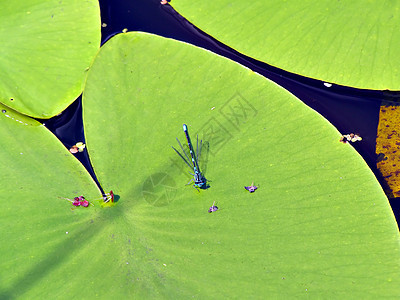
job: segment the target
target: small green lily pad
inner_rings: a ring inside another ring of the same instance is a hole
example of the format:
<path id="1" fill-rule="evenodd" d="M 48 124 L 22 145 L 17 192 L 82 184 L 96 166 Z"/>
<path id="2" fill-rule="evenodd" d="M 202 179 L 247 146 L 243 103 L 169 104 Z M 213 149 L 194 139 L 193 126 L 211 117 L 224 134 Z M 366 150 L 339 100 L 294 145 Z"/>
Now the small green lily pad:
<path id="1" fill-rule="evenodd" d="M 27 1 L 3 1 L 0 5 L 0 38 L 1 42 L 0 55 L 0 68 L 2 72 L 2 79 L 0 83 L 0 102 L 22 113 L 39 118 L 48 118 L 61 112 L 81 94 L 85 77 L 100 44 L 100 14 L 98 1 L 92 0 L 81 1 L 77 0 L 65 1 L 52 0 L 48 1 L 40 0 L 29 0 Z"/>

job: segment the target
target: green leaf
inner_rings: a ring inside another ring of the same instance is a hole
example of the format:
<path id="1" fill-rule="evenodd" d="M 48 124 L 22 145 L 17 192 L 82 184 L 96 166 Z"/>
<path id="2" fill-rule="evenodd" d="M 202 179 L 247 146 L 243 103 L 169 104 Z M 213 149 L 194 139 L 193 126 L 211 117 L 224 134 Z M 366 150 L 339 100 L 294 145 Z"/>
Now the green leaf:
<path id="1" fill-rule="evenodd" d="M 96 294 L 102 297 L 171 298 L 257 298 L 261 295 L 273 298 L 290 298 L 311 296 L 319 298 L 367 297 L 396 297 L 399 293 L 399 236 L 395 220 L 387 200 L 372 172 L 353 148 L 339 142 L 340 135 L 332 125 L 285 90 L 255 73 L 231 61 L 190 45 L 144 33 L 119 34 L 104 45 L 89 73 L 84 95 L 84 120 L 88 149 L 98 178 L 107 191 L 111 189 L 121 197 L 116 206 L 103 211 L 94 224 L 87 223 L 87 235 L 96 236 L 86 243 L 82 242 L 81 258 L 70 259 L 62 265 L 46 288 L 50 292 L 63 287 L 61 281 L 75 273 L 88 280 L 89 289 L 73 291 L 71 282 L 63 289 L 70 296 L 90 297 Z M 193 142 L 198 132 L 204 143 L 202 159 L 207 165 L 205 176 L 211 181 L 209 189 L 198 192 L 186 183 L 190 180 L 189 169 L 170 146 L 178 147 L 175 137 L 185 142 L 182 123 L 187 123 Z M 260 188 L 251 195 L 243 188 L 253 182 Z M 211 214 L 206 212 L 215 200 L 219 210 Z M 37 295 L 40 290 L 34 289 L 31 295 Z"/>
<path id="2" fill-rule="evenodd" d="M 0 143 L 1 147 L 0 158 L 1 165 L 0 182 L 1 205 L 0 216 L 0 254 L 2 258 L 0 262 L 0 299 L 13 299 L 31 291 L 45 291 L 48 284 L 54 279 L 59 283 L 69 279 L 60 277 L 53 279 L 54 271 L 70 263 L 79 251 L 79 238 L 85 237 L 86 231 L 84 225 L 100 211 L 100 206 L 87 208 L 79 207 L 71 212 L 72 204 L 66 200 L 59 197 L 72 199 L 76 196 L 84 195 L 89 201 L 101 197 L 99 190 L 85 169 L 79 162 L 43 125 L 0 104 Z M 91 237 L 87 235 L 84 242 L 88 243 Z M 28 298 L 40 298 L 38 293 L 35 297 Z M 53 290 L 54 296 L 58 292 Z"/>
<path id="3" fill-rule="evenodd" d="M 338 84 L 371 89 L 400 89 L 400 50 L 396 45 L 400 45 L 400 36 L 397 32 L 400 22 L 399 10 L 400 3 L 396 1 L 371 1 L 367 3 L 361 0 L 349 1 L 310 0 L 304 1 L 286 1 L 274 0 L 249 2 L 237 0 L 203 1 L 175 0 L 171 3 L 175 9 L 192 23 L 218 40 L 244 54 L 290 72 Z"/>
<path id="4" fill-rule="evenodd" d="M 99 48 L 100 42 L 100 16 L 98 0 L 73 0 L 69 1 L 49 0 L 29 0 L 27 1 L 3 1 L 0 5 L 0 38 L 1 42 L 0 55 L 0 68 L 2 72 L 2 79 L 0 83 L 0 102 L 22 113 L 39 118 L 48 118 L 61 112 L 81 94 L 84 81 L 88 69 Z"/>

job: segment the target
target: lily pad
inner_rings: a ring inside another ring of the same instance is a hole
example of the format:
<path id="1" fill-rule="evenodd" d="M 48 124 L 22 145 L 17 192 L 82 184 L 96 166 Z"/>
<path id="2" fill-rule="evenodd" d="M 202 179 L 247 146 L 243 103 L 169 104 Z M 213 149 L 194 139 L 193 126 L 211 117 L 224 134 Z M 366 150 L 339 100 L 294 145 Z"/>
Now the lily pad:
<path id="1" fill-rule="evenodd" d="M 379 1 L 331 1 L 327 0 L 289 1 L 274 0 L 249 2 L 237 0 L 205 1 L 175 0 L 170 3 L 175 9 L 192 23 L 218 40 L 244 54 L 290 72 L 338 84 L 362 88 L 400 90 L 400 72 L 400 49 L 394 45 L 400 44 L 400 36 L 397 32 L 400 22 L 399 10 L 400 3 L 393 1 L 383 4 Z"/>
<path id="2" fill-rule="evenodd" d="M 81 1 L 77 0 L 68 1 L 50 0 L 29 0 L 27 1 L 3 1 L 0 5 L 0 39 L 2 43 L 0 50 L 0 68 L 2 72 L 2 79 L 0 83 L 0 102 L 22 113 L 39 118 L 48 118 L 61 112 L 81 94 L 85 77 L 100 44 L 100 14 L 98 1 L 92 0 Z"/>
<path id="3" fill-rule="evenodd" d="M 0 299 L 15 299 L 27 294 L 26 298 L 38 298 L 45 293 L 47 284 L 54 280 L 60 283 L 64 280 L 61 276 L 52 279 L 54 272 L 64 265 L 69 264 L 79 252 L 81 242 L 88 243 L 91 237 L 86 235 L 86 223 L 100 211 L 100 206 L 84 208 L 80 207 L 72 211 L 73 205 L 63 198 L 71 198 L 83 195 L 89 200 L 99 198 L 101 195 L 95 183 L 85 169 L 79 162 L 43 125 L 0 104 L 0 137 L 2 149 L 0 153 L 1 169 L 0 178 L 1 182 L 0 191 L 1 196 L 0 227 L 0 254 L 2 258 L 0 262 Z M 52 290 L 52 294 L 56 295 L 58 291 Z"/>
<path id="4" fill-rule="evenodd" d="M 89 297 L 94 294 L 103 297 L 172 298 L 194 297 L 207 298 L 249 298 L 267 294 L 270 298 L 308 296 L 321 297 L 396 297 L 399 293 L 399 236 L 396 223 L 386 197 L 368 166 L 353 148 L 339 142 L 340 134 L 330 123 L 282 88 L 251 71 L 231 61 L 190 45 L 144 33 L 118 34 L 104 45 L 89 72 L 83 103 L 87 147 L 98 178 L 105 190 L 112 190 L 121 197 L 116 206 L 104 210 L 92 225 L 88 222 L 86 234 L 94 238 L 87 242 L 80 240 L 81 250 L 78 257 L 66 259 L 53 274 L 46 291 L 68 291 L 68 296 Z M 186 141 L 181 126 L 186 123 L 194 142 L 197 133 L 203 141 L 201 169 L 209 180 L 210 188 L 199 192 L 186 183 L 190 180 L 189 169 L 170 147 L 177 146 L 175 138 Z M 72 288 L 72 282 L 63 288 L 66 278 L 72 278 L 74 273 L 87 280 L 88 288 L 83 291 Z M 243 189 L 253 182 L 259 188 L 252 194 Z M 219 211 L 207 213 L 214 201 Z M 39 293 L 39 289 L 32 289 L 32 295 Z"/>

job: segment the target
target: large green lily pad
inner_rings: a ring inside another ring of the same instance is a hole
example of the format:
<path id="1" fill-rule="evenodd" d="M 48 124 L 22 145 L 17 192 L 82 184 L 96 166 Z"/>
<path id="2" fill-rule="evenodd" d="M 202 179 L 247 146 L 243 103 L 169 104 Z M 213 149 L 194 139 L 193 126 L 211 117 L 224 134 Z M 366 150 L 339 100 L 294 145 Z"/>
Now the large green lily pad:
<path id="1" fill-rule="evenodd" d="M 26 1 L 3 1 L 0 5 L 0 38 L 1 42 L 0 55 L 0 67 L 2 74 L 0 85 L 0 102 L 22 113 L 39 118 L 48 118 L 61 112 L 81 94 L 85 77 L 93 59 L 99 48 L 100 42 L 100 15 L 98 1 L 94 0 L 81 1 L 77 0 L 64 1 L 54 0 L 30 0 Z"/>
<path id="2" fill-rule="evenodd" d="M 321 0 L 294 1 L 266 0 L 249 2 L 237 0 L 205 1 L 175 0 L 170 4 L 181 14 L 194 24 L 215 38 L 244 54 L 291 72 L 318 79 L 348 86 L 373 89 L 400 89 L 400 52 L 399 48 L 400 36 L 397 29 L 400 25 L 399 2 L 390 0 L 383 5 L 381 1 L 337 1 Z"/>
<path id="3" fill-rule="evenodd" d="M 134 296 L 138 298 L 252 298 L 256 297 L 287 298 L 312 296 L 321 298 L 366 297 L 394 297 L 399 295 L 399 234 L 388 201 L 371 171 L 354 149 L 339 142 L 340 135 L 332 125 L 285 90 L 255 73 L 231 61 L 190 45 L 142 33 L 119 34 L 104 45 L 89 73 L 84 95 L 84 119 L 88 149 L 98 178 L 106 190 L 112 189 L 121 197 L 116 206 L 105 211 L 94 224 L 87 224 L 87 234 L 96 237 L 82 245 L 81 257 L 65 263 L 55 273 L 55 278 L 66 278 L 65 274 L 79 274 L 88 281 L 89 289 L 80 292 L 86 298 L 95 293 L 104 298 Z M 194 142 L 197 132 L 204 142 L 202 159 L 207 160 L 205 176 L 211 180 L 209 189 L 198 192 L 186 183 L 190 180 L 189 169 L 170 147 L 177 146 L 175 136 L 184 142 L 183 123 L 187 123 Z M 260 187 L 254 194 L 248 193 L 243 187 L 253 182 Z M 56 280 L 48 285 L 49 292 L 63 285 Z M 206 211 L 215 201 L 220 210 L 211 214 Z M 70 295 L 78 295 L 69 289 Z"/>

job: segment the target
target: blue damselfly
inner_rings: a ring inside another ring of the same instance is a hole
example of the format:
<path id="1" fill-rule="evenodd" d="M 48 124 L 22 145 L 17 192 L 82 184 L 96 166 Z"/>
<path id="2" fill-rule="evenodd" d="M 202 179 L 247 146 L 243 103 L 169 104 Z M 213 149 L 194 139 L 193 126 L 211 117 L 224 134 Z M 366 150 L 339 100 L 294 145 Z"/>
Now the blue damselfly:
<path id="1" fill-rule="evenodd" d="M 201 150 L 202 146 L 202 140 L 200 140 L 200 146 L 199 144 L 198 135 L 197 137 L 196 148 L 196 152 L 194 151 L 188 131 L 187 125 L 183 123 L 183 129 L 185 133 L 191 157 L 191 160 L 188 156 L 178 138 L 176 138 L 181 149 L 184 155 L 184 156 L 177 150 L 173 147 L 172 147 L 176 152 L 180 156 L 193 172 L 193 173 L 188 172 L 195 177 L 188 182 L 189 185 L 193 180 L 194 182 L 193 188 L 194 187 L 197 189 L 206 189 L 210 186 L 207 185 L 207 180 L 201 173 L 198 161 L 200 161 Z"/>

